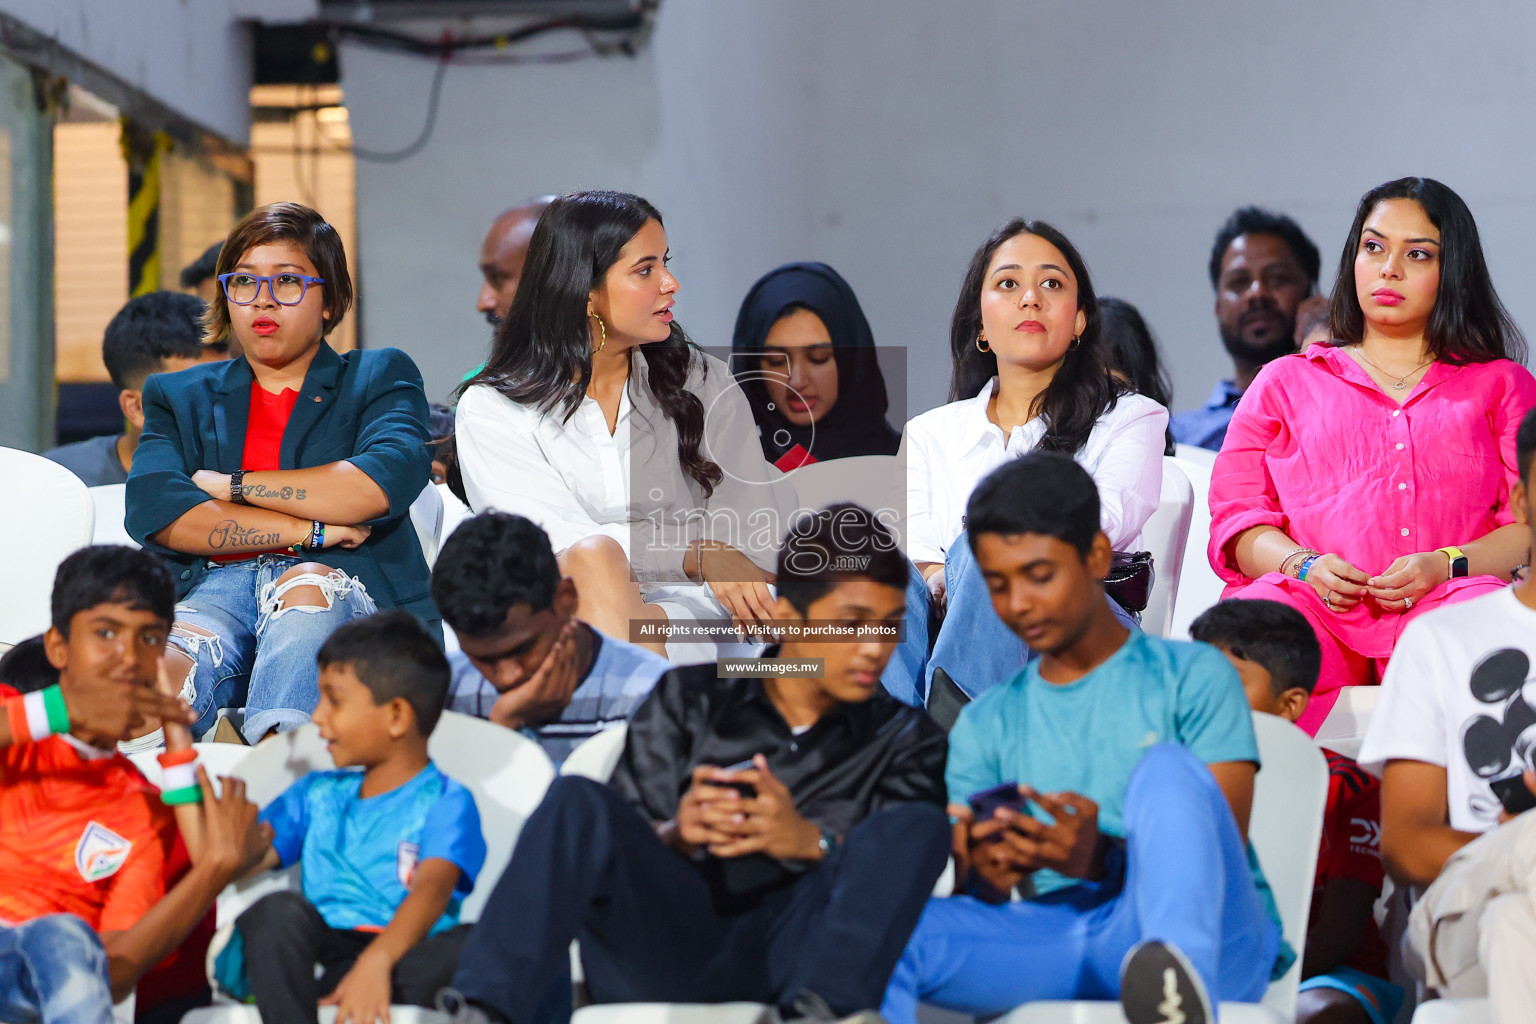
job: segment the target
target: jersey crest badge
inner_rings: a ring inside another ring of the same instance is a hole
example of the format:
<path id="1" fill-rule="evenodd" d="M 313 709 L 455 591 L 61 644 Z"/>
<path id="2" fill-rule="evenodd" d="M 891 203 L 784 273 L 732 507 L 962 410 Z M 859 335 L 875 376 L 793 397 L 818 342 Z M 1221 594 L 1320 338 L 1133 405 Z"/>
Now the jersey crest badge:
<path id="1" fill-rule="evenodd" d="M 87 883 L 95 883 L 112 876 L 124 865 L 131 851 L 132 843 L 101 824 L 91 820 L 86 827 L 75 847 L 75 864 L 80 875 Z"/>

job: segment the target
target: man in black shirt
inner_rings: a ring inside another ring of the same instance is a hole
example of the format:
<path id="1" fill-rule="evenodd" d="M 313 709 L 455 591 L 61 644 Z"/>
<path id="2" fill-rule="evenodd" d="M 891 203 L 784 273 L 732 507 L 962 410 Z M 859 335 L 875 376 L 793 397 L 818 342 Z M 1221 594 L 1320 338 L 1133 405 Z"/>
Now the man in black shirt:
<path id="1" fill-rule="evenodd" d="M 465 949 L 447 1002 L 458 1023 L 558 1024 L 570 1015 L 569 942 L 579 937 L 587 984 L 597 1002 L 764 1002 L 786 1019 L 828 1021 L 878 1006 L 890 974 L 946 861 L 951 831 L 943 809 L 945 738 L 924 712 L 898 703 L 879 683 L 903 620 L 908 564 L 888 531 L 859 506 L 841 504 L 799 522 L 787 538 L 778 562 L 776 615 L 789 633 L 746 678 L 716 678 L 730 661 L 678 668 L 665 675 L 631 721 L 621 761 L 609 786 L 574 777 L 558 778 L 530 820 Z M 790 664 L 816 658 L 819 667 Z"/>

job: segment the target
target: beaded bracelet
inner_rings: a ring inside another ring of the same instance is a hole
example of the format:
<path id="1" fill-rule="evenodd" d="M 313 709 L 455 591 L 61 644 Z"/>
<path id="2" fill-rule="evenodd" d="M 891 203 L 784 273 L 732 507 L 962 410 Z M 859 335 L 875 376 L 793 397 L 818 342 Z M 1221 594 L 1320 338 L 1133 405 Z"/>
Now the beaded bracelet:
<path id="1" fill-rule="evenodd" d="M 70 728 L 68 712 L 59 685 L 54 685 L 42 690 L 11 698 L 4 702 L 13 745 L 40 741 L 52 735 L 67 733 Z"/>
<path id="2" fill-rule="evenodd" d="M 162 754 L 157 758 L 163 769 L 163 775 L 161 799 L 164 805 L 179 805 L 199 803 L 203 800 L 202 788 L 197 778 L 198 755 L 194 747 Z"/>

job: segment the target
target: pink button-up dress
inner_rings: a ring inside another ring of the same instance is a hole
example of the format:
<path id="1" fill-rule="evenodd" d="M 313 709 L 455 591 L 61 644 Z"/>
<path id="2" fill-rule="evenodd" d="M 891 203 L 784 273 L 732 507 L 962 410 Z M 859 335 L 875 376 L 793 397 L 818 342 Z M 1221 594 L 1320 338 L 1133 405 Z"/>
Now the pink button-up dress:
<path id="1" fill-rule="evenodd" d="M 1468 365 L 1433 364 L 1400 407 L 1340 348 L 1316 344 L 1303 353 L 1283 357 L 1265 366 L 1240 402 L 1214 466 L 1211 489 L 1210 564 L 1228 584 L 1223 596 L 1268 597 L 1296 606 L 1315 627 L 1324 650 L 1323 673 L 1303 725 L 1320 726 L 1342 685 L 1368 681 L 1359 677 L 1362 658 L 1385 661 L 1407 620 L 1448 600 L 1463 600 L 1508 582 L 1487 576 L 1450 580 L 1431 591 L 1407 613 L 1385 611 L 1367 599 L 1343 614 L 1329 610 L 1311 586 L 1274 572 L 1256 581 L 1243 575 L 1230 551 L 1237 536 L 1256 525 L 1281 528 L 1300 545 L 1338 555 L 1366 573 L 1381 574 L 1401 555 L 1466 544 L 1514 520 L 1509 497 L 1517 481 L 1516 434 L 1522 418 L 1536 403 L 1536 381 L 1527 369 L 1507 359 Z"/>

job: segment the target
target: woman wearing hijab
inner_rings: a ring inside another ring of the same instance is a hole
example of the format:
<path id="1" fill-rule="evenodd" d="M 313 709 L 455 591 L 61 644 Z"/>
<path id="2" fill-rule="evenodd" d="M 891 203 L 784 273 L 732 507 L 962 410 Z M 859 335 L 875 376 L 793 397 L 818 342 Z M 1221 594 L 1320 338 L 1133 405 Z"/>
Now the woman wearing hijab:
<path id="1" fill-rule="evenodd" d="M 760 278 L 745 297 L 736 322 L 733 343 L 733 366 L 757 421 L 765 457 L 786 472 L 808 463 L 862 455 L 895 455 L 901 435 L 887 423 L 888 396 L 869 325 L 849 284 L 832 268 L 824 263 L 808 262 L 783 265 Z"/>

